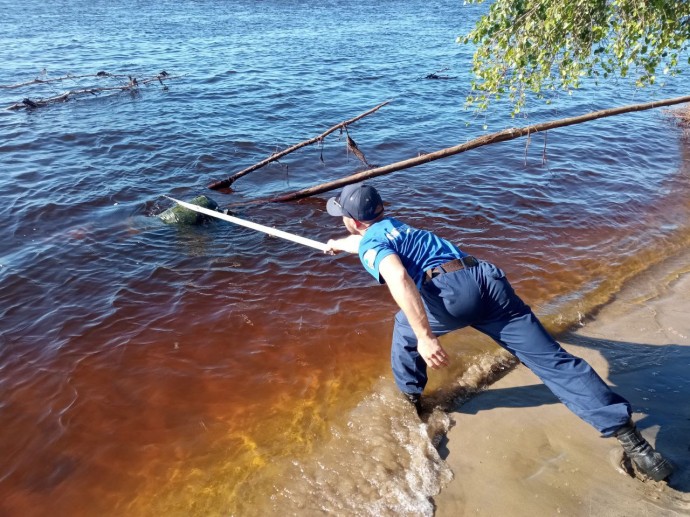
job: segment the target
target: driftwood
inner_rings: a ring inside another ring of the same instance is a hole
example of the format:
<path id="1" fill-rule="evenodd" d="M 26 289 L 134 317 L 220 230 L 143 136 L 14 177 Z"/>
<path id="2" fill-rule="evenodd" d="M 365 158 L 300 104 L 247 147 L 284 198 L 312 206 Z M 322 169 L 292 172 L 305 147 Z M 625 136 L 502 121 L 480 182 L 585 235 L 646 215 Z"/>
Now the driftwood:
<path id="1" fill-rule="evenodd" d="M 442 69 L 441 69 L 433 73 L 431 73 L 425 76 L 424 79 L 431 80 L 441 80 L 454 79 L 457 77 L 453 77 L 445 75 L 439 75 L 437 74 L 442 73 L 447 71 L 450 69 L 447 67 Z"/>
<path id="2" fill-rule="evenodd" d="M 41 107 L 55 103 L 68 101 L 70 98 L 82 95 L 98 95 L 99 93 L 111 91 L 138 91 L 139 86 L 148 84 L 154 82 L 159 82 L 166 91 L 169 88 L 162 82 L 179 76 L 173 76 L 164 71 L 155 76 L 140 80 L 130 75 L 124 76 L 116 76 L 101 72 L 97 74 L 88 76 L 71 76 L 72 78 L 81 77 L 127 77 L 129 81 L 127 84 L 119 86 L 83 88 L 67 91 L 53 97 L 38 99 L 25 98 L 21 101 L 7 107 L 6 110 L 32 109 Z M 42 80 L 34 81 L 24 84 L 33 84 L 40 83 Z M 11 87 L 17 86 L 13 84 Z"/>
<path id="3" fill-rule="evenodd" d="M 308 145 L 322 141 L 327 136 L 337 130 L 345 129 L 351 124 L 378 110 L 389 103 L 391 101 L 386 101 L 363 113 L 354 118 L 339 123 L 317 136 L 294 145 L 279 152 L 273 154 L 267 158 L 243 170 L 224 180 L 215 181 L 207 187 L 214 190 L 230 187 L 232 183 L 243 176 L 268 164 L 275 161 L 292 152 Z M 357 153 L 358 149 L 355 144 L 357 151 L 351 150 L 359 157 Z M 348 140 L 348 147 L 350 142 Z"/>
<path id="4" fill-rule="evenodd" d="M 68 80 L 78 80 L 86 78 L 101 78 L 105 77 L 112 78 L 125 78 L 130 77 L 126 74 L 113 74 L 103 71 L 101 71 L 95 74 L 75 75 L 67 75 L 54 78 L 44 79 L 38 77 L 30 81 L 28 81 L 11 85 L 0 85 L 0 89 L 14 89 L 32 85 L 35 84 L 46 84 Z"/>
<path id="5" fill-rule="evenodd" d="M 242 204 L 257 204 L 271 202 L 284 202 L 297 200 L 333 190 L 354 183 L 413 167 L 458 154 L 473 149 L 494 143 L 506 141 L 548 130 L 577 124 L 611 116 L 640 111 L 690 102 L 690 96 L 675 98 L 596 111 L 579 116 L 556 120 L 519 128 L 511 128 L 479 137 L 462 144 L 387 165 L 353 174 L 349 176 L 301 190 L 267 199 L 257 200 Z"/>

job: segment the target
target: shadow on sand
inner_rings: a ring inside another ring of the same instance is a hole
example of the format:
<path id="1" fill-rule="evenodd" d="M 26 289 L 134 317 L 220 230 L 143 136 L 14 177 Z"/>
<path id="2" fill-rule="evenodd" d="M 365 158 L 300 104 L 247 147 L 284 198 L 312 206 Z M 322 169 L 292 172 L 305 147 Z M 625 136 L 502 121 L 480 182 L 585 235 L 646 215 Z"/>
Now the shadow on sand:
<path id="1" fill-rule="evenodd" d="M 675 466 L 675 471 L 668 483 L 671 488 L 684 493 L 690 492 L 690 346 L 674 344 L 654 345 L 599 339 L 572 333 L 560 335 L 560 341 L 567 350 L 572 345 L 598 351 L 607 362 L 609 370 L 608 383 L 615 391 L 629 400 L 633 408 L 638 427 L 642 431 L 649 428 L 658 428 L 655 441 L 655 448 L 664 454 Z M 457 408 L 455 412 L 471 414 L 503 407 L 536 407 L 560 402 L 542 383 L 523 387 L 490 389 L 473 398 L 471 404 L 465 404 Z M 578 350 L 571 350 L 576 356 Z"/>

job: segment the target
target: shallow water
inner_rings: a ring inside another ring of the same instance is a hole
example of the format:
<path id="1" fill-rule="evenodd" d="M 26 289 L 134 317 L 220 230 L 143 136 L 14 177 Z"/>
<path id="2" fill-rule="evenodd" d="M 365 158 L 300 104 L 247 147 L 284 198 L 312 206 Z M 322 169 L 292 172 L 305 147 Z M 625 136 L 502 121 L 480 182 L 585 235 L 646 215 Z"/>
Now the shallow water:
<path id="1" fill-rule="evenodd" d="M 0 192 L 0 385 L 0 513 L 11 515 L 76 514 L 191 515 L 346 512 L 365 514 L 429 514 L 429 498 L 449 474 L 426 436 L 435 432 L 418 422 L 395 395 L 387 364 L 394 302 L 361 269 L 355 257 L 336 257 L 224 223 L 187 228 L 167 226 L 153 216 L 171 205 L 162 195 L 187 199 L 204 192 L 224 206 L 285 192 L 348 175 L 361 167 L 336 134 L 238 181 L 229 195 L 208 191 L 205 186 L 391 98 L 392 103 L 348 129 L 370 162 L 379 166 L 463 142 L 484 133 L 620 105 L 685 94 L 678 79 L 657 90 L 632 91 L 619 84 L 588 87 L 545 108 L 534 105 L 525 119 L 509 119 L 503 106 L 479 117 L 463 108 L 470 51 L 453 43 L 478 11 L 450 1 L 398 3 L 256 2 L 56 2 L 46 5 L 29 0 L 19 10 L 13 2 L 0 1 L 5 16 L 0 37 L 0 85 L 31 80 L 46 68 L 46 77 L 106 71 L 147 77 L 164 70 L 179 77 L 135 94 L 99 95 L 31 111 L 0 111 L 0 156 L 4 178 Z M 555 331 L 565 327 L 611 297 L 625 280 L 688 244 L 690 155 L 678 129 L 657 109 L 549 132 L 543 165 L 544 136 L 501 143 L 374 180 L 392 211 L 402 220 L 437 231 L 477 256 L 500 263 L 522 295 Z M 325 214 L 325 195 L 295 203 L 243 207 L 236 215 L 321 241 L 342 233 L 339 223 Z M 498 349 L 468 332 L 446 337 L 455 364 L 432 378 L 429 392 L 447 399 L 468 371 L 476 384 L 490 368 Z M 1 106 L 78 87 L 76 81 L 0 91 Z M 452 80 L 430 81 L 422 77 L 447 67 Z"/>

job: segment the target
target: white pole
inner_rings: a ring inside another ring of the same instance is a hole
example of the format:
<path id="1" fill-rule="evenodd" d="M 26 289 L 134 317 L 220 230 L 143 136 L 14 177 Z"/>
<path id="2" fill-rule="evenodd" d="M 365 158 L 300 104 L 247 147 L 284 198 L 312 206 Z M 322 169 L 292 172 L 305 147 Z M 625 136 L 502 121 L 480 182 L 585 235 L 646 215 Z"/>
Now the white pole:
<path id="1" fill-rule="evenodd" d="M 187 209 L 220 219 L 274 236 L 279 237 L 297 243 L 324 251 L 328 249 L 326 244 L 310 239 L 299 236 L 293 234 L 241 219 L 212 210 L 175 199 L 168 196 L 164 196 Z"/>

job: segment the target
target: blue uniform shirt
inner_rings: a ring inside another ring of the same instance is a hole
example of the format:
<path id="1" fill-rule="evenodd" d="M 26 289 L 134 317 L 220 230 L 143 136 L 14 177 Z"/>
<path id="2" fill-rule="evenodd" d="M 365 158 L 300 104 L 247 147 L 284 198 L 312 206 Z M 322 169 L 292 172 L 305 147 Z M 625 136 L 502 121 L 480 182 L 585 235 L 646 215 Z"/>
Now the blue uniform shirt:
<path id="1" fill-rule="evenodd" d="M 397 254 L 406 270 L 417 286 L 421 287 L 424 276 L 426 270 L 467 255 L 446 240 L 439 237 L 428 231 L 413 228 L 391 217 L 387 217 L 375 223 L 367 229 L 359 245 L 359 257 L 366 270 L 381 284 L 385 283 L 379 272 L 379 266 L 382 259 L 391 254 Z"/>

